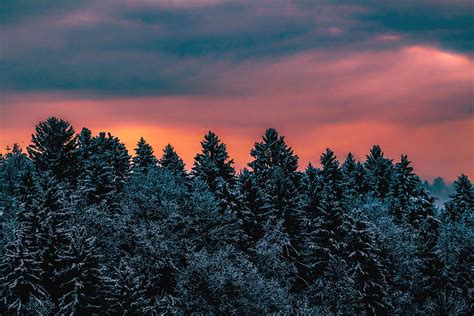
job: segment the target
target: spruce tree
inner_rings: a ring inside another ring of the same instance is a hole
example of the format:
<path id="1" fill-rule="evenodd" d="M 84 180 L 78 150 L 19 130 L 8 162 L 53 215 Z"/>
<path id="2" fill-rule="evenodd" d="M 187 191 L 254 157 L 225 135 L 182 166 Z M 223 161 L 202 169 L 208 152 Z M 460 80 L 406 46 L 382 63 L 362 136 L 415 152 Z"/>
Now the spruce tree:
<path id="1" fill-rule="evenodd" d="M 474 189 L 469 179 L 466 175 L 462 174 L 454 183 L 454 193 L 450 197 L 451 199 L 446 203 L 445 208 L 445 215 L 449 221 L 458 222 L 465 216 L 472 216 L 474 208 Z"/>
<path id="2" fill-rule="evenodd" d="M 77 160 L 76 154 L 77 141 L 74 128 L 66 121 L 54 117 L 50 117 L 36 126 L 36 133 L 32 135 L 32 144 L 27 149 L 30 157 L 40 172 L 50 172 L 60 181 L 69 181 L 74 184 L 77 173 Z"/>
<path id="3" fill-rule="evenodd" d="M 77 229 L 72 233 L 71 241 L 67 247 L 60 255 L 60 260 L 65 263 L 65 267 L 61 270 L 57 272 L 62 281 L 61 288 L 62 295 L 59 302 L 59 313 L 66 315 L 83 315 L 99 314 L 101 310 L 105 307 L 101 291 L 103 286 L 103 281 L 100 270 L 100 250 L 95 246 L 95 237 L 87 237 L 83 229 Z"/>
<path id="4" fill-rule="evenodd" d="M 342 174 L 339 163 L 334 155 L 333 151 L 328 148 L 321 156 L 320 160 L 322 167 L 319 173 L 323 186 L 321 193 L 319 195 L 319 200 L 315 209 L 308 209 L 308 223 L 305 230 L 304 247 L 304 262 L 307 269 L 303 269 L 303 277 L 310 286 L 310 290 L 313 296 L 313 300 L 321 302 L 326 301 L 323 288 L 327 286 L 331 286 L 335 287 L 343 281 L 343 277 L 337 270 L 336 264 L 345 260 L 348 234 L 351 229 L 351 222 L 345 205 L 342 198 L 343 189 Z M 318 293 L 318 291 L 323 291 L 324 293 Z M 333 310 L 335 307 L 331 302 Z"/>
<path id="5" fill-rule="evenodd" d="M 15 240 L 11 242 L 5 248 L 6 252 L 2 260 L 0 269 L 2 277 L 0 283 L 0 293 L 8 313 L 15 313 L 20 315 L 32 313 L 35 309 L 34 305 L 43 306 L 48 296 L 46 290 L 42 287 L 41 280 L 41 272 L 40 244 L 38 240 L 38 236 L 42 220 L 39 207 L 40 201 L 40 190 L 35 175 L 31 169 L 25 172 L 21 177 L 19 191 L 19 196 L 20 204 L 16 216 L 17 228 L 15 234 Z"/>
<path id="6" fill-rule="evenodd" d="M 263 190 L 268 197 L 270 205 L 266 207 L 271 207 L 275 213 L 270 215 L 275 216 L 284 220 L 284 226 L 290 236 L 296 233 L 299 226 L 298 218 L 301 214 L 302 202 L 302 196 L 298 192 L 301 178 L 301 174 L 297 172 L 298 162 L 298 156 L 294 155 L 292 148 L 285 143 L 284 137 L 279 135 L 275 129 L 268 129 L 263 137 L 263 141 L 255 143 L 255 147 L 251 150 L 251 154 L 254 159 L 249 165 L 255 178 L 257 186 Z"/>
<path id="7" fill-rule="evenodd" d="M 365 180 L 365 171 L 362 164 L 356 161 L 352 153 L 349 152 L 341 168 L 344 179 L 344 195 L 349 199 L 347 200 L 361 199 L 367 191 Z"/>
<path id="8" fill-rule="evenodd" d="M 393 170 L 393 165 L 391 160 L 385 158 L 380 146 L 374 145 L 370 152 L 364 165 L 366 172 L 366 182 L 371 193 L 377 198 L 385 198 L 388 194 L 390 189 L 390 185 L 392 180 Z"/>
<path id="9" fill-rule="evenodd" d="M 168 143 L 163 150 L 163 155 L 159 161 L 159 165 L 166 170 L 170 171 L 173 174 L 180 179 L 185 179 L 187 175 L 185 169 L 185 165 L 183 161 L 176 152 L 172 146 Z"/>
<path id="10" fill-rule="evenodd" d="M 136 171 L 146 172 L 149 168 L 157 165 L 157 160 L 154 154 L 153 148 L 145 141 L 143 137 L 141 137 L 137 144 L 137 148 L 135 148 L 135 155 L 133 158 L 133 169 Z"/>
<path id="11" fill-rule="evenodd" d="M 146 290 L 145 281 L 142 275 L 139 274 L 123 259 L 117 267 L 113 267 L 113 271 L 111 275 L 107 280 L 107 303 L 109 307 L 107 312 L 113 315 L 134 315 L 143 314 L 150 305 L 150 302 L 146 295 Z"/>
<path id="12" fill-rule="evenodd" d="M 418 257 L 420 261 L 419 270 L 420 276 L 415 293 L 415 302 L 421 305 L 431 302 L 425 312 L 432 314 L 446 314 L 446 299 L 445 295 L 448 284 L 448 280 L 445 273 L 446 267 L 441 254 L 438 248 L 439 228 L 439 222 L 434 216 L 433 209 L 429 209 L 425 218 L 421 221 L 419 226 L 418 253 Z"/>
<path id="13" fill-rule="evenodd" d="M 2 276 L 0 279 L 0 297 L 6 307 L 5 314 L 28 315 L 36 311 L 34 304 L 43 305 L 47 297 L 47 293 L 41 284 L 40 275 L 41 275 L 40 262 L 38 261 L 37 254 L 29 251 L 24 237 L 20 235 L 17 241 L 7 245 L 5 254 L 1 261 L 0 270 Z"/>
<path id="14" fill-rule="evenodd" d="M 100 133 L 98 136 L 91 138 L 88 132 L 83 130 L 80 136 L 81 144 L 80 148 L 82 169 L 78 182 L 78 188 L 79 200 L 83 199 L 80 204 L 84 204 L 88 206 L 103 204 L 111 211 L 116 211 L 118 208 L 118 202 L 124 189 L 125 182 L 128 177 L 130 168 L 129 159 L 130 157 L 125 147 L 118 139 L 110 134 Z"/>
<path id="15" fill-rule="evenodd" d="M 355 294 L 353 298 L 356 312 L 371 315 L 387 314 L 390 310 L 389 299 L 387 289 L 388 285 L 385 274 L 387 269 L 383 266 L 382 252 L 379 248 L 377 239 L 368 222 L 361 218 L 358 218 L 353 221 L 351 230 L 349 234 L 347 247 L 348 259 L 350 266 L 350 276 L 352 280 Z"/>
<path id="16" fill-rule="evenodd" d="M 42 182 L 44 197 L 42 200 L 41 213 L 43 220 L 38 236 L 41 251 L 40 254 L 40 267 L 42 271 L 41 277 L 43 286 L 48 292 L 50 298 L 56 309 L 63 294 L 61 287 L 63 280 L 58 273 L 64 268 L 66 263 L 62 261 L 61 254 L 66 246 L 70 243 L 70 235 L 67 221 L 71 215 L 65 204 L 65 200 L 63 196 L 64 192 L 62 185 L 55 180 L 54 176 L 46 174 Z"/>
<path id="17" fill-rule="evenodd" d="M 296 172 L 298 165 L 298 156 L 294 155 L 293 149 L 286 144 L 283 136 L 280 136 L 276 130 L 271 128 L 266 131 L 262 142 L 257 142 L 251 152 L 251 156 L 255 159 L 248 164 L 258 178 L 260 183 L 264 183 L 270 177 L 269 173 L 276 168 L 280 169 L 285 175 L 291 175 Z"/>
<path id="18" fill-rule="evenodd" d="M 229 158 L 225 144 L 221 142 L 218 136 L 210 131 L 204 136 L 204 140 L 201 142 L 202 152 L 196 155 L 194 164 L 192 171 L 193 176 L 202 180 L 208 185 L 212 192 L 222 192 L 226 185 L 227 184 L 233 184 L 234 181 L 235 171 L 233 167 L 233 160 L 229 160 Z"/>
<path id="19" fill-rule="evenodd" d="M 443 223 L 441 228 L 442 232 L 442 238 L 441 247 L 446 263 L 450 278 L 450 285 L 459 298 L 458 302 L 460 309 L 459 313 L 470 313 L 469 304 L 472 300 L 472 290 L 473 286 L 472 275 L 472 267 L 474 264 L 474 255 L 472 251 L 474 247 L 474 232 L 472 228 L 474 224 L 473 209 L 474 211 L 474 190 L 471 183 L 466 175 L 460 175 L 454 184 L 454 192 L 451 196 L 451 199 L 445 203 L 445 208 L 441 216 Z"/>
<path id="20" fill-rule="evenodd" d="M 411 162 L 408 159 L 406 155 L 402 155 L 400 162 L 396 163 L 394 173 L 394 177 L 390 191 L 389 196 L 391 200 L 390 202 L 391 206 L 391 214 L 396 218 L 397 223 L 401 223 L 404 218 L 405 219 L 410 208 L 413 208 L 413 204 L 416 204 L 418 199 L 424 198 L 427 195 L 422 187 L 421 181 L 417 175 L 413 173 L 413 169 L 410 165 Z"/>
<path id="21" fill-rule="evenodd" d="M 194 165 L 192 169 L 192 174 L 194 178 L 205 182 L 218 200 L 220 209 L 234 212 L 235 204 L 235 198 L 233 190 L 235 182 L 235 171 L 233 167 L 234 162 L 229 158 L 225 144 L 221 142 L 218 136 L 210 131 L 204 136 L 204 140 L 201 142 L 202 152 L 196 155 Z"/>
<path id="22" fill-rule="evenodd" d="M 244 231 L 252 242 L 256 242 L 264 235 L 264 226 L 266 222 L 266 219 L 273 210 L 270 198 L 269 197 L 262 188 L 257 185 L 255 177 L 248 169 L 244 168 L 238 177 L 236 193 L 238 202 L 237 213 L 243 224 Z"/>
<path id="23" fill-rule="evenodd" d="M 288 235 L 291 242 L 287 246 L 286 253 L 289 258 L 298 261 L 299 251 L 298 251 L 302 244 L 301 228 L 304 221 L 303 216 L 303 195 L 298 191 L 299 189 L 302 176 L 297 170 L 298 166 L 298 156 L 294 155 L 293 149 L 286 144 L 284 137 L 279 135 L 275 129 L 271 128 L 267 130 L 262 138 L 262 142 L 255 143 L 254 148 L 250 151 L 254 160 L 248 164 L 256 181 L 256 185 L 263 191 L 260 194 L 261 198 L 265 198 L 266 202 L 263 210 L 256 210 L 257 220 L 261 223 L 270 220 L 283 220 L 283 225 L 284 233 Z M 265 214 L 265 218 L 261 218 L 261 214 Z"/>

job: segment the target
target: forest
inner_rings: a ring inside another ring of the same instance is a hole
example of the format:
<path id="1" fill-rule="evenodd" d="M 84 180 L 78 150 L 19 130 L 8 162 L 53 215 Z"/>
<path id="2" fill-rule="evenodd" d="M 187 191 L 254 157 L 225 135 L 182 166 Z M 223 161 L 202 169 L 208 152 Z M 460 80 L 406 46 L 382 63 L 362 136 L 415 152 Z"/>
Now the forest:
<path id="1" fill-rule="evenodd" d="M 299 166 L 297 156 L 275 129 L 269 128 L 250 151 L 252 159 L 247 168 L 237 171 L 224 143 L 210 130 L 204 137 L 192 166 L 187 168 L 171 144 L 158 153 L 141 137 L 132 153 L 117 137 L 105 132 L 94 135 L 87 127 L 78 132 L 65 120 L 50 116 L 36 126 L 29 146 L 24 150 L 16 144 L 0 157 L 0 315 L 153 315 L 172 314 L 251 315 L 274 314 L 333 315 L 468 315 L 474 314 L 472 294 L 474 189 L 468 177 L 462 173 L 453 184 L 453 191 L 444 205 L 439 206 L 415 173 L 407 156 L 403 155 L 395 161 L 386 157 L 378 144 L 369 149 L 365 161 L 357 161 L 351 153 L 339 160 L 328 147 L 315 165 Z"/>

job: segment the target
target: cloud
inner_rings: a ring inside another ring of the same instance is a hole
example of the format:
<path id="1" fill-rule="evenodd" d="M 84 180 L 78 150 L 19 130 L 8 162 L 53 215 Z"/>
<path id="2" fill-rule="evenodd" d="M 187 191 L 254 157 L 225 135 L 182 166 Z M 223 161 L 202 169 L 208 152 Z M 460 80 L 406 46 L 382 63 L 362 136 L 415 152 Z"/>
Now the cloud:
<path id="1" fill-rule="evenodd" d="M 472 133 L 472 75 L 473 71 L 471 3 L 464 1 L 353 1 L 275 1 L 225 0 L 101 1 L 7 1 L 1 2 L 0 15 L 1 30 L 0 83 L 2 93 L 0 103 L 0 146 L 22 140 L 27 144 L 34 123 L 52 114 L 68 118 L 77 125 L 116 131 L 133 147 L 134 139 L 141 130 L 160 146 L 161 141 L 177 141 L 189 159 L 200 144 L 196 140 L 211 127 L 231 141 L 233 155 L 243 165 L 248 158 L 248 150 L 266 127 L 275 126 L 291 138 L 304 161 L 316 160 L 322 143 L 329 139 L 343 153 L 351 144 L 365 144 L 356 151 L 361 154 L 373 143 L 380 141 L 379 135 L 386 136 L 386 144 L 393 153 L 420 148 L 421 154 L 415 153 L 417 160 L 429 165 L 429 157 L 443 155 L 444 146 L 462 157 L 452 167 L 442 166 L 446 161 L 432 164 L 451 177 L 456 169 L 465 168 L 466 162 L 474 159 L 470 146 L 469 125 Z M 438 128 L 446 136 L 455 131 L 463 134 L 447 145 L 439 146 L 435 139 L 447 139 L 436 132 Z M 435 170 L 424 166 L 423 172 L 429 174 Z M 309 150 L 307 140 L 318 143 Z M 195 143 L 187 150 L 184 143 Z M 173 135 L 180 135 L 170 140 L 163 140 Z M 406 140 L 403 145 L 397 136 Z"/>
<path id="2" fill-rule="evenodd" d="M 385 50 L 416 45 L 441 47 L 469 55 L 472 51 L 472 17 L 465 1 L 454 1 L 450 6 L 438 1 L 405 2 L 345 1 L 336 4 L 330 1 L 220 1 L 216 0 L 190 1 L 169 0 L 137 2 L 104 0 L 99 2 L 91 2 L 9 1 L 3 2 L 2 50 L 0 82 L 5 92 L 52 91 L 60 90 L 88 95 L 119 96 L 159 95 L 220 94 L 228 92 L 212 80 L 229 66 L 230 70 L 236 64 L 249 61 L 267 62 L 314 50 L 330 50 L 335 53 Z"/>

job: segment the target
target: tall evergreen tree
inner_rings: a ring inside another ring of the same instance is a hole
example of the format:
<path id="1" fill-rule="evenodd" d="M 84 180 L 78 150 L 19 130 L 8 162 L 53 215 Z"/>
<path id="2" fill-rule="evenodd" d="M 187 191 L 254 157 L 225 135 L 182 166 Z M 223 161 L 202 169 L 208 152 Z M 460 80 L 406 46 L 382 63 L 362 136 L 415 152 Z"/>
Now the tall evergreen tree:
<path id="1" fill-rule="evenodd" d="M 108 285 L 107 295 L 108 313 L 115 315 L 134 315 L 143 314 L 150 306 L 150 301 L 146 294 L 146 290 L 145 281 L 142 275 L 138 274 L 126 261 L 122 260 L 118 266 L 113 268 L 113 272 L 107 281 Z"/>
<path id="2" fill-rule="evenodd" d="M 134 170 L 139 171 L 146 172 L 149 168 L 157 165 L 157 160 L 154 154 L 153 148 L 145 141 L 143 137 L 141 137 L 137 144 L 137 148 L 135 148 L 135 155 L 133 158 L 133 166 Z"/>
<path id="3" fill-rule="evenodd" d="M 232 184 L 234 181 L 235 171 L 233 167 L 233 160 L 229 160 L 229 158 L 225 144 L 221 142 L 218 136 L 210 131 L 204 136 L 204 140 L 201 142 L 202 152 L 196 155 L 194 165 L 192 171 L 193 176 L 201 179 L 207 183 L 212 192 L 218 192 L 222 191 L 227 183 Z"/>
<path id="4" fill-rule="evenodd" d="M 195 179 L 199 179 L 205 182 L 218 200 L 220 209 L 235 212 L 235 196 L 233 190 L 235 183 L 235 171 L 233 167 L 234 162 L 229 158 L 225 144 L 221 142 L 218 136 L 210 131 L 204 136 L 204 140 L 201 142 L 202 152 L 196 155 L 194 165 L 192 169 L 192 174 Z"/>
<path id="5" fill-rule="evenodd" d="M 309 285 L 314 301 L 321 303 L 326 300 L 325 296 L 329 295 L 324 289 L 326 286 L 335 287 L 343 281 L 343 276 L 340 274 L 335 265 L 344 261 L 347 249 L 347 242 L 348 234 L 351 229 L 351 222 L 345 204 L 343 203 L 342 196 L 343 191 L 342 172 L 333 151 L 328 148 L 321 156 L 320 161 L 323 168 L 318 172 L 323 185 L 316 208 L 317 209 L 308 209 L 308 224 L 305 229 L 304 248 L 304 261 L 306 268 L 302 270 L 304 278 Z M 335 309 L 335 301 L 331 305 L 331 310 Z"/>
<path id="6" fill-rule="evenodd" d="M 70 243 L 70 235 L 67 221 L 70 216 L 70 210 L 65 206 L 64 191 L 61 184 L 51 175 L 45 174 L 42 185 L 44 193 L 44 197 L 41 207 L 41 215 L 44 219 L 41 226 L 38 236 L 40 244 L 40 267 L 42 271 L 41 277 L 43 286 L 48 292 L 50 298 L 56 309 L 63 294 L 61 287 L 63 281 L 59 274 L 66 264 L 61 258 L 61 254 L 66 246 Z"/>
<path id="7" fill-rule="evenodd" d="M 27 315 L 32 314 L 36 309 L 33 304 L 42 305 L 47 297 L 46 290 L 42 287 L 40 278 L 41 270 L 35 253 L 30 252 L 26 246 L 26 242 L 24 237 L 20 235 L 17 241 L 9 244 L 6 248 L 6 252 L 1 262 L 0 271 L 2 276 L 0 279 L 0 293 L 1 299 L 6 307 L 5 314 Z"/>
<path id="8" fill-rule="evenodd" d="M 125 182 L 128 177 L 129 171 L 129 155 L 123 144 L 118 139 L 109 134 L 101 133 L 98 136 L 91 138 L 88 132 L 83 130 L 79 138 L 81 146 L 78 150 L 81 154 L 82 171 L 78 181 L 78 188 L 79 198 L 85 206 L 97 205 L 103 203 L 111 211 L 117 210 L 120 197 L 124 189 Z"/>
<path id="9" fill-rule="evenodd" d="M 105 306 L 102 295 L 103 281 L 100 270 L 100 258 L 99 249 L 95 246 L 95 237 L 87 237 L 83 229 L 76 229 L 72 235 L 71 241 L 67 247 L 60 255 L 63 262 L 66 263 L 64 268 L 57 272 L 62 280 L 61 289 L 62 295 L 59 302 L 59 313 L 66 315 L 85 315 L 98 314 Z"/>
<path id="10" fill-rule="evenodd" d="M 257 142 L 251 152 L 251 156 L 255 159 L 248 164 L 258 178 L 260 183 L 263 183 L 270 178 L 270 172 L 276 168 L 282 171 L 286 175 L 293 175 L 296 171 L 298 167 L 298 156 L 294 155 L 293 149 L 286 144 L 283 136 L 280 136 L 276 130 L 271 128 L 266 131 L 262 142 Z"/>
<path id="11" fill-rule="evenodd" d="M 165 169 L 170 171 L 173 174 L 179 178 L 185 179 L 187 175 L 186 174 L 185 165 L 182 159 L 178 155 L 172 146 L 168 143 L 163 150 L 163 154 L 159 162 L 160 166 Z"/>
<path id="12" fill-rule="evenodd" d="M 454 192 L 451 196 L 451 199 L 446 203 L 445 208 L 445 216 L 450 220 L 456 222 L 460 220 L 464 215 L 472 215 L 474 208 L 474 188 L 468 177 L 462 173 L 454 183 Z"/>
<path id="13" fill-rule="evenodd" d="M 411 162 L 408 159 L 406 155 L 402 155 L 400 162 L 396 163 L 394 173 L 394 177 L 389 195 L 391 199 L 391 214 L 396 218 L 397 223 L 401 223 L 404 218 L 408 215 L 410 208 L 413 208 L 413 204 L 417 204 L 418 200 L 426 197 L 421 181 L 417 175 L 413 173 L 413 169 L 410 165 Z"/>
<path id="14" fill-rule="evenodd" d="M 419 267 L 420 279 L 415 292 L 415 301 L 422 306 L 428 302 L 430 303 L 427 308 L 425 306 L 425 312 L 432 314 L 446 314 L 446 290 L 448 285 L 448 281 L 445 274 L 446 268 L 438 248 L 439 228 L 439 222 L 434 216 L 433 208 L 427 211 L 426 217 L 421 221 L 419 226 L 418 253 L 420 263 Z"/>
<path id="15" fill-rule="evenodd" d="M 69 181 L 74 183 L 77 173 L 77 158 L 75 152 L 77 145 L 77 141 L 74 128 L 66 121 L 54 117 L 50 117 L 36 126 L 36 132 L 32 137 L 32 144 L 27 149 L 30 157 L 40 172 L 50 172 L 60 181 Z"/>
<path id="16" fill-rule="evenodd" d="M 343 174 L 344 180 L 344 190 L 345 194 L 349 200 L 360 199 L 367 191 L 365 180 L 365 171 L 362 164 L 356 161 L 352 153 L 349 153 L 346 158 L 341 168 Z"/>
<path id="17" fill-rule="evenodd" d="M 374 145 L 370 152 L 364 165 L 366 172 L 366 181 L 369 189 L 375 197 L 380 198 L 384 198 L 388 195 L 390 188 L 390 184 L 392 180 L 393 170 L 393 165 L 391 160 L 385 158 L 380 146 Z"/>
<path id="18" fill-rule="evenodd" d="M 275 129 L 270 128 L 265 133 L 261 142 L 255 143 L 254 147 L 251 151 L 251 154 L 254 159 L 249 165 L 256 180 L 256 185 L 261 189 L 260 198 L 264 198 L 266 202 L 263 206 L 264 210 L 257 210 L 256 217 L 260 223 L 274 219 L 283 220 L 283 225 L 284 233 L 288 235 L 291 241 L 286 250 L 287 255 L 295 260 L 299 257 L 298 250 L 302 243 L 301 228 L 303 220 L 303 195 L 298 191 L 302 175 L 297 171 L 298 163 L 298 156 L 294 155 L 293 149 L 286 144 L 284 137 L 279 135 Z M 266 214 L 266 218 L 262 218 L 261 214 Z"/>
<path id="19" fill-rule="evenodd" d="M 348 260 L 350 263 L 350 274 L 355 290 L 353 299 L 356 306 L 354 310 L 358 313 L 364 313 L 368 315 L 372 315 L 387 314 L 390 310 L 390 304 L 387 289 L 388 285 L 385 274 L 387 269 L 383 266 L 382 256 L 376 237 L 369 225 L 364 219 L 356 218 L 352 224 L 352 228 L 349 235 L 347 248 Z"/>
<path id="20" fill-rule="evenodd" d="M 6 313 L 15 313 L 20 315 L 32 313 L 35 309 L 35 304 L 39 306 L 43 305 L 47 297 L 47 293 L 41 284 L 40 250 L 41 250 L 38 240 L 38 236 L 42 219 L 39 214 L 40 192 L 36 178 L 31 168 L 22 175 L 19 190 L 19 196 L 20 204 L 16 216 L 17 228 L 15 234 L 16 239 L 8 244 L 0 268 L 2 277 L 0 283 L 1 284 L 0 293 L 7 308 Z"/>

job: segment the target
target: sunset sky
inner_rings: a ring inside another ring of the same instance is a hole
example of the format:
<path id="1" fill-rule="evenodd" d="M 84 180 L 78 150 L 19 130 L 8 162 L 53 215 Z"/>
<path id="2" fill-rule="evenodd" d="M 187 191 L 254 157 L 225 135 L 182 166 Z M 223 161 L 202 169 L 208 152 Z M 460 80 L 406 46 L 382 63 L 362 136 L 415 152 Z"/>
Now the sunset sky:
<path id="1" fill-rule="evenodd" d="M 463 172 L 474 177 L 474 92 L 474 24 L 472 0 L 399 1 L 241 0 L 51 1 L 18 1 L 4 0 L 0 5 L 0 144 L 1 149 L 16 142 L 26 147 L 37 122 L 53 115 L 69 120 L 78 132 L 85 125 L 95 132 L 108 131 L 125 142 L 131 153 L 140 135 L 152 144 L 158 156 L 166 143 L 172 143 L 190 167 L 203 135 L 209 130 L 216 132 L 226 144 L 237 168 L 244 167 L 251 158 L 248 152 L 268 127 L 276 127 L 299 156 L 301 168 L 311 161 L 316 165 L 322 151 L 327 147 L 334 149 L 341 161 L 350 150 L 362 161 L 373 144 L 380 144 L 387 156 L 398 162 L 401 153 L 408 155 L 419 175 L 427 180 L 440 175 L 450 181 Z"/>

